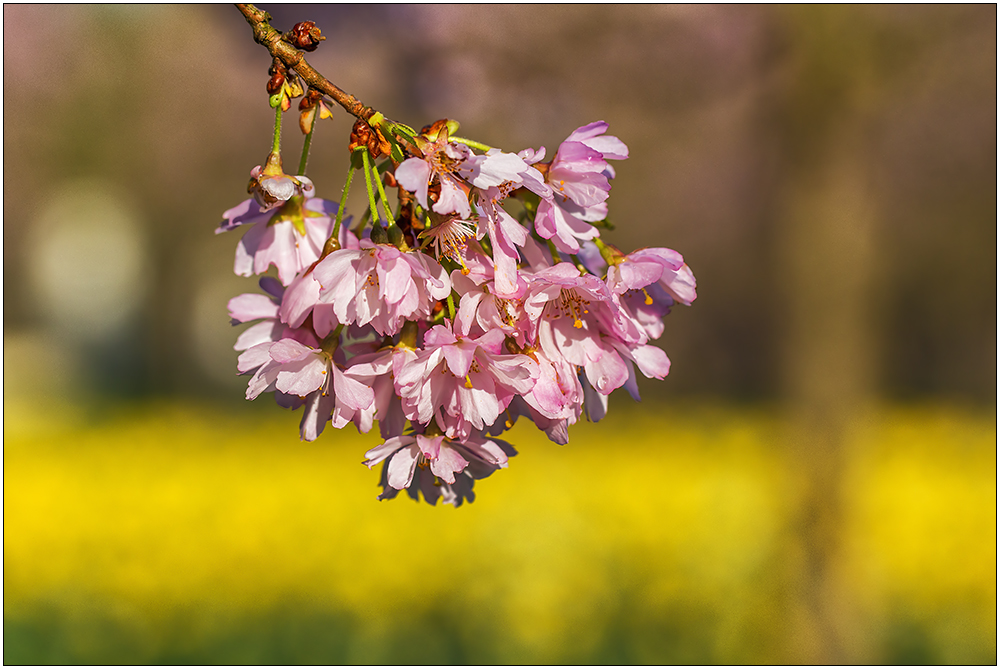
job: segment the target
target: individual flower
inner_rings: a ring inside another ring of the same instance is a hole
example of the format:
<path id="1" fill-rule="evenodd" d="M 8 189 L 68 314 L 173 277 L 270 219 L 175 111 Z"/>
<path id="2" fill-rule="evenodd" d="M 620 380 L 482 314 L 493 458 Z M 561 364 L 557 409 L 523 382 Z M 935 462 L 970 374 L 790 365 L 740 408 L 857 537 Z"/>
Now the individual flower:
<path id="1" fill-rule="evenodd" d="M 628 370 L 608 340 L 613 339 L 644 341 L 644 337 L 637 327 L 625 318 L 604 282 L 589 274 L 581 274 L 577 268 L 567 262 L 535 273 L 525 303 L 525 309 L 531 318 L 538 321 L 538 346 L 550 360 L 563 360 L 584 370 L 592 386 L 605 396 L 628 380 Z"/>
<path id="2" fill-rule="evenodd" d="M 607 279 L 608 286 L 616 294 L 622 294 L 629 290 L 640 290 L 656 282 L 676 301 L 689 307 L 696 298 L 696 279 L 679 252 L 665 248 L 644 248 L 614 259 L 608 268 Z"/>
<path id="3" fill-rule="evenodd" d="M 457 213 L 465 220 L 472 214 L 468 198 L 469 188 L 458 177 L 459 167 L 473 155 L 468 147 L 449 141 L 450 125 L 457 129 L 455 122 L 439 121 L 432 126 L 437 136 L 429 140 L 423 135 L 417 137 L 418 145 L 423 157 L 412 157 L 402 162 L 395 170 L 394 174 L 397 181 L 406 190 L 414 192 L 420 205 L 425 209 L 429 208 L 439 214 Z M 440 186 L 436 201 L 433 206 L 427 207 L 431 184 L 436 182 Z"/>
<path id="4" fill-rule="evenodd" d="M 311 315 L 311 326 L 320 338 L 326 338 L 340 323 L 336 318 L 332 304 L 320 302 L 321 285 L 313 275 L 314 266 L 310 266 L 296 276 L 285 291 L 280 301 L 279 316 L 282 322 L 294 328 L 302 327 Z M 340 248 L 360 250 L 359 239 L 348 229 L 349 217 L 342 224 L 338 235 Z"/>
<path id="5" fill-rule="evenodd" d="M 602 245 L 602 253 L 609 261 L 606 280 L 608 287 L 618 298 L 623 310 L 631 320 L 639 325 L 650 339 L 657 339 L 663 332 L 662 320 L 676 301 L 688 306 L 697 298 L 695 277 L 678 252 L 664 248 L 644 248 L 625 255 L 613 247 Z"/>
<path id="6" fill-rule="evenodd" d="M 461 439 L 468 437 L 474 429 L 480 430 L 493 424 L 514 396 L 530 392 L 538 373 L 537 364 L 524 354 L 503 354 L 504 333 L 495 329 L 475 339 L 458 337 L 445 326 L 435 326 L 425 334 L 423 348 L 415 353 L 407 364 L 394 364 L 396 386 L 407 418 L 413 422 L 428 424 L 433 418 L 448 435 Z"/>
<path id="7" fill-rule="evenodd" d="M 454 271 L 451 276 L 453 287 L 461 296 L 455 320 L 455 331 L 466 338 L 471 333 L 477 336 L 494 329 L 499 329 L 519 346 L 524 346 L 527 337 L 531 334 L 533 325 L 522 308 L 523 300 L 518 297 L 500 297 L 494 282 L 494 268 L 487 263 L 474 264 L 475 269 L 467 272 Z M 523 278 L 519 278 L 513 295 L 523 295 L 529 286 Z"/>
<path id="8" fill-rule="evenodd" d="M 259 321 L 242 332 L 237 339 L 233 349 L 243 351 L 262 343 L 275 341 L 286 338 L 296 340 L 308 346 L 319 347 L 319 342 L 311 329 L 288 325 L 279 320 L 279 307 L 286 289 L 273 277 L 265 276 L 260 279 L 260 287 L 268 294 L 248 293 L 232 298 L 227 305 L 232 324 L 236 325 L 254 321 Z"/>
<path id="9" fill-rule="evenodd" d="M 248 191 L 260 207 L 265 210 L 271 209 L 296 196 L 313 197 L 314 189 L 312 181 L 303 176 L 291 176 L 283 173 L 281 157 L 272 151 L 263 166 L 256 166 L 251 172 L 251 177 L 248 187 Z"/>
<path id="10" fill-rule="evenodd" d="M 364 464 L 370 468 L 383 461 L 383 492 L 378 499 L 392 499 L 400 490 L 407 490 L 414 499 L 418 498 L 418 491 L 423 492 L 426 501 L 434 505 L 440 497 L 445 504 L 460 505 L 464 498 L 475 499 L 471 492 L 473 480 L 484 478 L 499 469 L 507 467 L 509 457 L 517 453 L 509 444 L 477 434 L 471 434 L 463 440 L 455 440 L 443 435 L 412 434 L 393 437 L 366 453 Z"/>
<path id="11" fill-rule="evenodd" d="M 546 173 L 546 181 L 552 190 L 552 196 L 540 201 L 534 223 L 536 230 L 542 238 L 552 239 L 559 251 L 574 254 L 579 251 L 581 242 L 595 238 L 600 234 L 590 223 L 604 219 L 607 215 L 606 201 L 610 190 L 609 179 L 614 177 L 614 171 L 606 159 L 623 159 L 628 157 L 628 148 L 617 137 L 604 135 L 608 127 L 604 121 L 598 121 L 577 129 L 561 144 Z"/>
<path id="12" fill-rule="evenodd" d="M 288 395 L 304 398 L 305 408 L 300 429 L 303 440 L 315 440 L 336 411 L 340 419 L 335 427 L 341 427 L 354 418 L 355 413 L 371 408 L 374 402 L 374 393 L 371 388 L 356 377 L 356 373 L 341 368 L 327 351 L 304 345 L 292 339 L 283 339 L 276 342 L 259 344 L 245 351 L 238 359 L 238 369 L 242 374 L 255 372 L 248 385 L 246 397 L 251 401 L 264 392 L 279 391 Z"/>
<path id="13" fill-rule="evenodd" d="M 223 213 L 225 220 L 216 230 L 217 234 L 245 225 L 252 225 L 237 245 L 234 270 L 237 275 L 246 276 L 265 273 L 271 264 L 277 268 L 280 282 L 287 287 L 296 274 L 319 259 L 326 241 L 331 234 L 338 205 L 327 200 L 294 196 L 276 209 L 262 209 L 250 199 Z"/>
<path id="14" fill-rule="evenodd" d="M 429 318 L 435 303 L 451 294 L 451 284 L 446 271 L 430 257 L 420 252 L 404 252 L 391 245 L 376 244 L 365 238 L 360 243 L 360 249 L 342 249 L 332 252 L 314 268 L 313 277 L 321 284 L 320 303 L 333 303 L 335 317 L 339 323 L 365 325 L 370 323 L 379 334 L 384 336 L 398 333 L 405 321 Z"/>

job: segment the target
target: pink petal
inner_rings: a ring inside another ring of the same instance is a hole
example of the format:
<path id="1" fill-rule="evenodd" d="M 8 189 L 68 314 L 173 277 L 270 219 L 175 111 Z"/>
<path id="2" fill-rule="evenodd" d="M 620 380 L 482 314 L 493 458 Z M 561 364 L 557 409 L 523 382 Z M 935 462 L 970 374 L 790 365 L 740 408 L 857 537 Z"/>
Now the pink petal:
<path id="1" fill-rule="evenodd" d="M 287 363 L 304 357 L 316 351 L 292 339 L 282 339 L 272 345 L 269 352 L 272 359 L 280 363 Z"/>
<path id="2" fill-rule="evenodd" d="M 390 438 L 383 443 L 367 451 L 365 455 L 366 460 L 362 463 L 369 468 L 380 462 L 404 446 L 410 445 L 415 442 L 415 437 L 411 435 L 404 435 Z"/>
<path id="3" fill-rule="evenodd" d="M 468 466 L 469 462 L 463 458 L 459 452 L 449 446 L 445 445 L 441 447 L 437 458 L 431 460 L 430 467 L 432 473 L 442 479 L 449 484 L 455 483 L 455 474 L 461 472 Z"/>
<path id="4" fill-rule="evenodd" d="M 407 488 L 412 481 L 420 453 L 419 448 L 413 443 L 400 449 L 392 458 L 389 462 L 387 475 L 388 484 L 395 489 L 400 490 Z"/>
<path id="5" fill-rule="evenodd" d="M 427 208 L 427 199 L 431 170 L 430 165 L 422 159 L 413 157 L 406 160 L 397 167 L 394 173 L 396 179 L 403 188 L 416 194 L 421 207 Z"/>
<path id="6" fill-rule="evenodd" d="M 227 307 L 231 318 L 238 321 L 243 322 L 265 318 L 277 318 L 278 306 L 270 297 L 260 294 L 243 294 L 233 298 L 228 302 Z"/>
<path id="7" fill-rule="evenodd" d="M 416 442 L 421 451 L 426 458 L 431 459 L 437 458 L 441 449 L 441 444 L 444 437 L 443 435 L 433 437 L 429 437 L 422 435 L 416 435 Z"/>
<path id="8" fill-rule="evenodd" d="M 269 320 L 254 325 L 248 328 L 239 335 L 233 348 L 238 351 L 243 351 L 262 343 L 272 343 L 281 337 L 280 336 L 285 328 L 280 322 Z"/>
<path id="9" fill-rule="evenodd" d="M 242 374 L 258 368 L 266 363 L 271 362 L 271 358 L 269 352 L 272 342 L 265 342 L 251 347 L 239 356 L 237 366 L 238 371 Z"/>
<path id="10" fill-rule="evenodd" d="M 313 354 L 303 359 L 290 362 L 282 365 L 277 375 L 275 386 L 280 390 L 288 394 L 303 397 L 326 386 L 330 363 L 321 354 Z"/>
<path id="11" fill-rule="evenodd" d="M 619 355 L 610 347 L 606 347 L 599 360 L 590 363 L 585 366 L 586 375 L 592 386 L 601 394 L 608 395 L 615 389 L 622 386 L 628 380 L 628 368 Z"/>
<path id="12" fill-rule="evenodd" d="M 370 387 L 343 373 L 335 364 L 333 368 L 334 380 L 334 391 L 339 401 L 355 409 L 369 409 L 374 402 L 374 391 Z"/>

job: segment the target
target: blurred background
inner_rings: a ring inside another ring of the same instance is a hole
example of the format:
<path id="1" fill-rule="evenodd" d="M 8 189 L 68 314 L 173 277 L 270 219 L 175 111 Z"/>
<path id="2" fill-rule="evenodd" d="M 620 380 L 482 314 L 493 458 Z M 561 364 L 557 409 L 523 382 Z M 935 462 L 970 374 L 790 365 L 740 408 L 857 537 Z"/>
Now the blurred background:
<path id="1" fill-rule="evenodd" d="M 996 617 L 996 7 L 478 6 L 267 6 L 278 29 L 314 19 L 328 38 L 308 60 L 332 81 L 390 117 L 418 127 L 443 117 L 458 119 L 464 136 L 512 151 L 545 145 L 551 155 L 572 129 L 600 118 L 632 149 L 612 185 L 610 241 L 622 249 L 661 245 L 680 250 L 698 278 L 699 300 L 670 314 L 661 344 L 674 363 L 666 381 L 645 383 L 641 405 L 615 393 L 607 420 L 573 427 L 569 446 L 558 447 L 519 425 L 512 439 L 521 452 L 508 470 L 476 485 L 481 499 L 458 510 L 375 500 L 377 475 L 356 464 L 378 437 L 342 432 L 300 444 L 296 417 L 264 399 L 246 404 L 225 304 L 256 284 L 231 273 L 237 234 L 213 235 L 223 211 L 245 199 L 249 170 L 267 156 L 273 119 L 264 89 L 270 59 L 232 6 L 4 6 L 4 663 L 768 663 L 996 663 Z M 346 172 L 351 116 L 338 112 L 318 124 L 309 171 L 322 197 L 338 199 Z M 302 139 L 287 115 L 283 153 L 295 162 Z"/>

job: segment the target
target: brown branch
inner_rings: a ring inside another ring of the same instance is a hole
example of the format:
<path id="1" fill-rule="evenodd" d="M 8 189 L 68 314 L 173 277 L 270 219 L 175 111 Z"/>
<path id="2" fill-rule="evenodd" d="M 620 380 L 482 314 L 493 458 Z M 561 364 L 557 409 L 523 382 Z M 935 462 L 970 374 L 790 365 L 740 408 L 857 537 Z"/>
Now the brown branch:
<path id="1" fill-rule="evenodd" d="M 327 79 L 305 61 L 304 53 L 282 39 L 282 33 L 269 26 L 270 15 L 251 4 L 235 4 L 252 28 L 255 41 L 265 47 L 273 57 L 281 60 L 287 67 L 292 69 L 311 87 L 327 95 L 343 107 L 347 112 L 360 119 L 367 121 L 376 111 L 366 106 L 352 95 L 342 90 Z"/>

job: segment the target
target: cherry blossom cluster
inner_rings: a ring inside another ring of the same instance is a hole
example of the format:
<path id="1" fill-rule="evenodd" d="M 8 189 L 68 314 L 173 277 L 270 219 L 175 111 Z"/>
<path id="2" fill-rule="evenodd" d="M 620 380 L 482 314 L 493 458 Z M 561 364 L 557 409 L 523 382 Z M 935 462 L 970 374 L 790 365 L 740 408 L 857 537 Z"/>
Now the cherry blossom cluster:
<path id="1" fill-rule="evenodd" d="M 522 416 L 531 421 L 555 443 L 568 444 L 568 428 L 585 415 L 594 422 L 606 415 L 609 395 L 622 386 L 638 401 L 637 373 L 662 380 L 671 366 L 665 352 L 651 343 L 664 333 L 663 319 L 675 304 L 691 305 L 696 296 L 694 276 L 678 252 L 665 248 L 644 248 L 626 255 L 599 237 L 606 228 L 613 162 L 628 158 L 628 147 L 600 121 L 575 129 L 547 163 L 545 148 L 510 153 L 456 137 L 457 123 L 441 120 L 419 132 L 378 117 L 356 123 L 345 200 L 354 170 L 363 170 L 370 207 L 355 223 L 336 202 L 318 198 L 309 178 L 284 174 L 277 151 L 251 173 L 248 200 L 225 212 L 216 233 L 246 227 L 237 247 L 234 269 L 239 276 L 260 275 L 260 292 L 235 296 L 228 305 L 233 324 L 254 323 L 237 337 L 238 373 L 249 375 L 247 399 L 271 392 L 280 406 L 302 410 L 300 438 L 314 441 L 329 424 L 338 429 L 352 423 L 362 433 L 377 425 L 383 442 L 366 452 L 365 466 L 381 465 L 381 500 L 405 490 L 412 498 L 455 505 L 474 500 L 473 482 L 506 467 L 516 450 L 500 437 Z M 396 212 L 391 213 L 384 189 L 396 189 Z"/>

